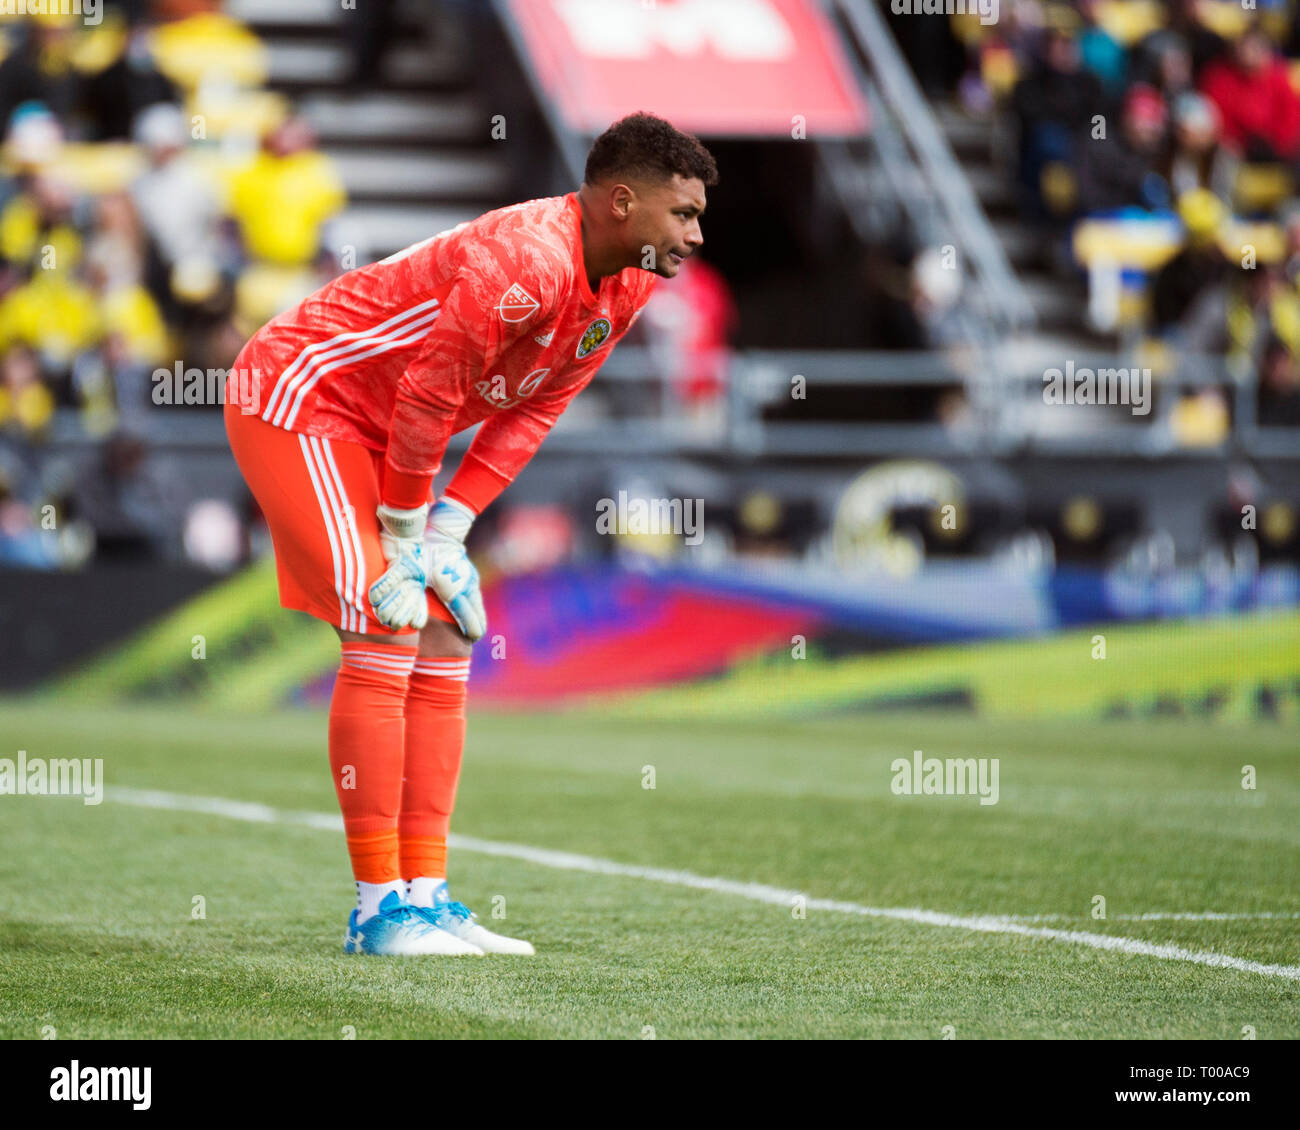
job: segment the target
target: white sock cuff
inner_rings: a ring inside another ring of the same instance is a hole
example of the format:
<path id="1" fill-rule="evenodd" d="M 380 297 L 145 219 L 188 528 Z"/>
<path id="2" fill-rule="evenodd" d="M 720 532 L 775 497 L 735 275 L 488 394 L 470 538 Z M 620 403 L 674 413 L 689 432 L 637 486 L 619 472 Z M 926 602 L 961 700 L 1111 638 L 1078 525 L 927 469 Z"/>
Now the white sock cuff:
<path id="1" fill-rule="evenodd" d="M 344 648 L 342 652 L 342 664 L 355 669 L 371 671 L 408 678 L 418 657 L 414 648 L 401 646 L 382 646 L 370 649 Z"/>
<path id="2" fill-rule="evenodd" d="M 417 657 L 414 662 L 413 673 L 418 676 L 445 678 L 463 682 L 468 682 L 471 661 L 469 657 L 457 658 Z"/>
<path id="3" fill-rule="evenodd" d="M 420 876 L 411 880 L 407 893 L 407 899 L 412 905 L 426 907 L 433 905 L 433 896 L 438 887 L 446 885 L 446 877 L 436 877 Z"/>
<path id="4" fill-rule="evenodd" d="M 378 913 L 379 906 L 388 893 L 395 892 L 404 900 L 406 896 L 406 885 L 399 879 L 385 883 L 375 884 L 356 880 L 358 895 L 358 926 Z"/>

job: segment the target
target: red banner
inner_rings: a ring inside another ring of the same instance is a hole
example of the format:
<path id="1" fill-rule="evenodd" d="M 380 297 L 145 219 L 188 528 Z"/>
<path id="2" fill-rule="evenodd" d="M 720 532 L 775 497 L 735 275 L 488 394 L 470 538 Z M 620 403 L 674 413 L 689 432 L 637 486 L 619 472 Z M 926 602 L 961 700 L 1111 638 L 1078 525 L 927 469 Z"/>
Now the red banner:
<path id="1" fill-rule="evenodd" d="M 687 132 L 713 136 L 738 135 L 792 138 L 860 135 L 868 128 L 869 115 L 836 32 L 815 0 L 510 0 L 508 5 L 542 85 L 575 130 L 592 137 L 621 117 L 639 110 L 655 113 Z"/>

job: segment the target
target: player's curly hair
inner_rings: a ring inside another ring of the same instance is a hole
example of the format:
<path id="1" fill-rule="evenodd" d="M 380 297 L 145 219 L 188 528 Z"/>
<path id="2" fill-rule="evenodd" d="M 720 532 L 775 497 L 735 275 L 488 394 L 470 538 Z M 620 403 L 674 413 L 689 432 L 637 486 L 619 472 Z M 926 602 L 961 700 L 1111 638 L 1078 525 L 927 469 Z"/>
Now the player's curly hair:
<path id="1" fill-rule="evenodd" d="M 699 178 L 707 188 L 718 184 L 718 171 L 713 157 L 696 136 L 679 131 L 666 120 L 645 112 L 636 112 L 617 121 L 595 140 L 587 157 L 583 181 L 591 185 L 604 182 L 607 178 L 633 176 L 656 183 L 669 180 L 675 173 L 687 178 Z"/>

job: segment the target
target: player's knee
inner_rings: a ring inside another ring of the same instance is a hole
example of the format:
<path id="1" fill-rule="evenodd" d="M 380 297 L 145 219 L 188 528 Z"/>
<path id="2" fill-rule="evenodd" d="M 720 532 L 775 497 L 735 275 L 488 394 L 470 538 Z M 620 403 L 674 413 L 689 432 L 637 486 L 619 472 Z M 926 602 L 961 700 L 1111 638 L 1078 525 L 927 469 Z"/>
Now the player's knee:
<path id="1" fill-rule="evenodd" d="M 349 631 L 333 626 L 336 633 L 342 643 L 388 644 L 409 647 L 417 644 L 419 638 L 414 632 L 389 634 L 373 631 L 365 634 Z"/>
<path id="2" fill-rule="evenodd" d="M 420 632 L 419 655 L 423 657 L 468 657 L 472 654 L 473 643 L 460 630 L 457 625 L 432 617 Z"/>

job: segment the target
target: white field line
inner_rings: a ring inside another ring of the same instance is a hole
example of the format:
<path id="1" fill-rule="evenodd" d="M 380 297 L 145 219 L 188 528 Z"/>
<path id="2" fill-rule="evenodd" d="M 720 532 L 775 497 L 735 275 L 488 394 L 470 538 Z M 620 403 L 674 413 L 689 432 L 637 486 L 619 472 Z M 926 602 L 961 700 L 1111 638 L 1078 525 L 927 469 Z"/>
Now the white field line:
<path id="1" fill-rule="evenodd" d="M 1216 912 L 1149 912 L 1140 914 L 1107 915 L 1105 921 L 1226 921 L 1249 920 L 1289 920 L 1300 919 L 1300 912 L 1246 912 L 1238 913 Z M 1037 915 L 1017 915 L 1001 916 L 1004 921 L 1017 922 L 1087 921 L 1088 915 L 1041 914 Z"/>
<path id="2" fill-rule="evenodd" d="M 1211 951 L 1197 951 L 1170 944 L 1158 944 L 1126 937 L 1029 925 L 1005 916 L 962 916 L 915 908 L 879 908 L 845 901 L 809 897 L 795 890 L 698 875 L 685 871 L 639 866 L 572 853 L 452 834 L 447 846 L 458 850 L 511 858 L 549 868 L 639 879 L 734 896 L 785 908 L 801 905 L 806 909 L 896 920 L 983 933 L 1015 935 L 1124 953 L 1253 973 L 1300 982 L 1300 966 L 1267 964 Z M 111 787 L 105 790 L 109 799 L 132 806 L 207 814 L 250 822 L 295 825 L 341 833 L 341 815 L 278 809 L 255 803 L 151 790 Z"/>

